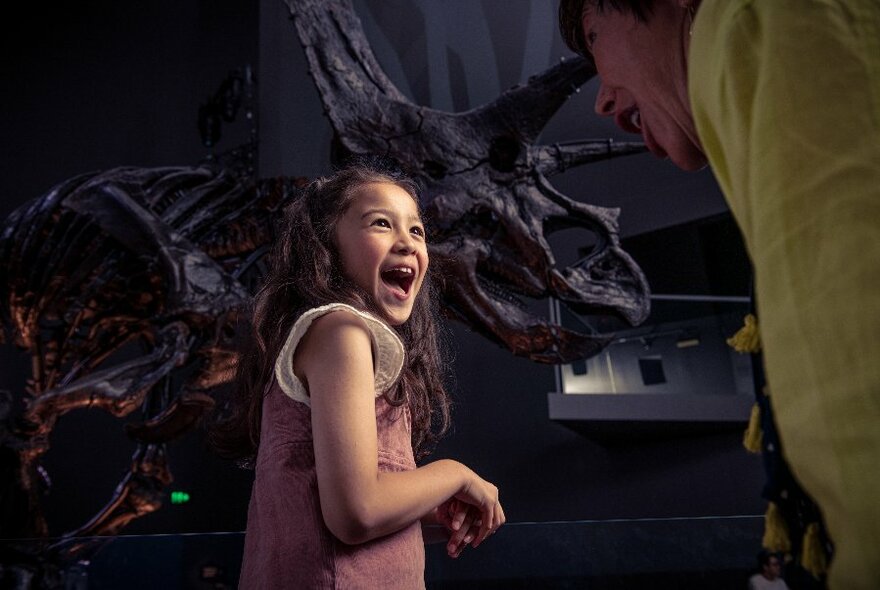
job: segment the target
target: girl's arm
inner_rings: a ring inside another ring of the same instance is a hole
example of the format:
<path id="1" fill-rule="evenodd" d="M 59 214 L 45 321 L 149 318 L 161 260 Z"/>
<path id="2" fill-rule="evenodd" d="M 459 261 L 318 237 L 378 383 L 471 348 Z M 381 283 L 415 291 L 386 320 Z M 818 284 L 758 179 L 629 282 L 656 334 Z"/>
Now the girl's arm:
<path id="1" fill-rule="evenodd" d="M 362 543 L 391 533 L 410 525 L 453 496 L 479 510 L 482 525 L 473 542 L 474 547 L 504 522 L 504 514 L 498 499 L 498 490 L 461 463 L 449 460 L 440 460 L 408 472 L 379 472 L 371 338 L 363 320 L 345 311 L 336 311 L 323 316 L 315 321 L 297 348 L 294 358 L 294 372 L 306 386 L 311 399 L 313 437 L 319 494 L 324 521 L 332 533 L 343 542 L 351 544 Z"/>

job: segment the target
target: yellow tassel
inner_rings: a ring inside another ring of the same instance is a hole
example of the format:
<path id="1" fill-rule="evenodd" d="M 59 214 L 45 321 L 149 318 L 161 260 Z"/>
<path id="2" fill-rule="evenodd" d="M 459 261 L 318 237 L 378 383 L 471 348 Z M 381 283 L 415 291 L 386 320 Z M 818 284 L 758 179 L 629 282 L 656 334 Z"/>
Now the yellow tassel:
<path id="1" fill-rule="evenodd" d="M 743 445 L 750 453 L 760 453 L 762 449 L 762 431 L 760 421 L 760 406 L 756 401 L 752 407 L 749 422 L 743 438 Z"/>
<path id="2" fill-rule="evenodd" d="M 740 353 L 758 353 L 761 349 L 760 336 L 756 317 L 752 314 L 747 314 L 744 319 L 744 326 L 739 330 L 732 337 L 727 339 L 726 343 Z"/>
<path id="3" fill-rule="evenodd" d="M 765 530 L 762 542 L 762 546 L 769 551 L 775 552 L 786 553 L 790 551 L 791 545 L 787 527 L 779 511 L 777 506 L 774 502 L 770 502 L 765 517 Z"/>
<path id="4" fill-rule="evenodd" d="M 819 538 L 819 528 L 818 523 L 812 523 L 807 526 L 804 537 L 801 556 L 801 566 L 815 577 L 819 578 L 827 572 L 827 559 Z"/>

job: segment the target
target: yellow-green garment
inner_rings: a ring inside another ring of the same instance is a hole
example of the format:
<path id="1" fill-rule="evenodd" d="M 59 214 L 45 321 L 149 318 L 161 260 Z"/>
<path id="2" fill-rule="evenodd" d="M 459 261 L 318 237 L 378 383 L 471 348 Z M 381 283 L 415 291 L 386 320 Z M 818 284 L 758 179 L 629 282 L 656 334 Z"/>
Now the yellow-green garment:
<path id="1" fill-rule="evenodd" d="M 880 0 L 703 0 L 696 15 L 689 53 L 689 91 L 699 137 L 731 209 L 742 230 L 755 268 L 757 301 L 769 388 L 785 455 L 801 484 L 820 506 L 836 548 L 828 582 L 835 590 L 880 590 Z"/>

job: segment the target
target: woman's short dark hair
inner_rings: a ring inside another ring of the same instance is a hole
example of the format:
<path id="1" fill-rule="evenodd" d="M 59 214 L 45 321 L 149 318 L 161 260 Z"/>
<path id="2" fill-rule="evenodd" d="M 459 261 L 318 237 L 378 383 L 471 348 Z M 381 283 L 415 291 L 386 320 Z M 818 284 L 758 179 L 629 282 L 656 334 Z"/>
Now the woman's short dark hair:
<path id="1" fill-rule="evenodd" d="M 578 54 L 591 59 L 582 28 L 582 19 L 584 10 L 587 5 L 593 5 L 599 12 L 609 7 L 614 10 L 631 13 L 638 21 L 646 22 L 651 11 L 654 0 L 560 0 L 558 11 L 560 32 L 567 46 L 573 51 Z"/>

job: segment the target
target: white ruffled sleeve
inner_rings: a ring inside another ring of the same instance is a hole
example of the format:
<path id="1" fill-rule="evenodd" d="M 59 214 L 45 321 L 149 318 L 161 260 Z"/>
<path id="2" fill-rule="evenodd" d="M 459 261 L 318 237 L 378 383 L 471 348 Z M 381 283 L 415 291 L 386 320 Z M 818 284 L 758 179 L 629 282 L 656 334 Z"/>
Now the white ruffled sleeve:
<path id="1" fill-rule="evenodd" d="M 364 320 L 369 329 L 373 347 L 375 378 L 375 397 L 381 396 L 397 380 L 402 369 L 405 355 L 403 344 L 396 332 L 380 319 L 342 303 L 334 303 L 308 310 L 300 316 L 293 326 L 276 360 L 274 371 L 276 380 L 284 393 L 292 399 L 310 406 L 310 399 L 303 385 L 293 372 L 293 355 L 298 344 L 314 320 L 332 311 L 344 310 L 356 315 Z"/>

